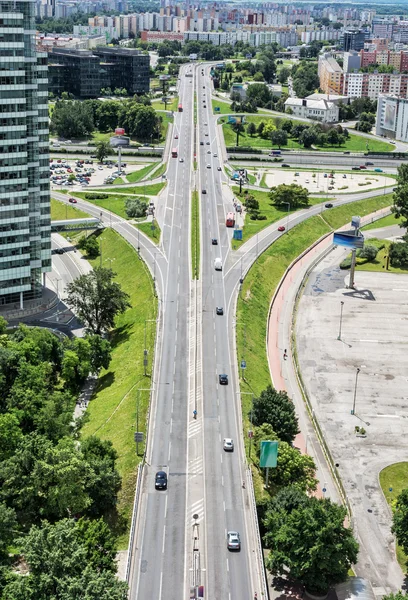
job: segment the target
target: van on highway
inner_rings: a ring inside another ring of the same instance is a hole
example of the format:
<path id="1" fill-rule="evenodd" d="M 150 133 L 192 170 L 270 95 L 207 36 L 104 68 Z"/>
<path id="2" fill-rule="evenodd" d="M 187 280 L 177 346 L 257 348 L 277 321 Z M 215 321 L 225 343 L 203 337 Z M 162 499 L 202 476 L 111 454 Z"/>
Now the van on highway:
<path id="1" fill-rule="evenodd" d="M 222 271 L 222 259 L 219 257 L 217 257 L 214 261 L 214 266 L 215 270 L 220 271 Z"/>

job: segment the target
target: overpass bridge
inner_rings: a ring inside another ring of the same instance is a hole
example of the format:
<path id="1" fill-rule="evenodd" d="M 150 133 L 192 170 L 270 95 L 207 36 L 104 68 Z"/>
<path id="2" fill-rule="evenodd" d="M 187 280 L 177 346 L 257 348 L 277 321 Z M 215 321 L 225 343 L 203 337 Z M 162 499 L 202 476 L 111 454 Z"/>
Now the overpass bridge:
<path id="1" fill-rule="evenodd" d="M 92 217 L 86 218 L 72 219 L 62 220 L 55 220 L 51 221 L 51 233 L 71 232 L 76 231 L 95 230 L 96 229 L 101 230 L 105 227 L 102 221 L 98 218 Z"/>

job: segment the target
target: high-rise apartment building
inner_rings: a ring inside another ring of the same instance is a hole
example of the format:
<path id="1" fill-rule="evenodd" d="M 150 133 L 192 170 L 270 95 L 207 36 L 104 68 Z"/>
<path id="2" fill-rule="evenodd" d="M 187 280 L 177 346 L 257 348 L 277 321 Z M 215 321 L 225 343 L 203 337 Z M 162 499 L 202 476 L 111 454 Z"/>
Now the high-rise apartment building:
<path id="1" fill-rule="evenodd" d="M 0 39 L 0 67 L 2 74 L 0 83 L 0 304 L 16 303 L 23 309 L 25 300 L 40 298 L 42 293 L 42 275 L 51 270 L 51 245 L 49 167 L 47 54 L 37 54 L 35 48 L 35 0 L 0 1 L 1 34 Z"/>

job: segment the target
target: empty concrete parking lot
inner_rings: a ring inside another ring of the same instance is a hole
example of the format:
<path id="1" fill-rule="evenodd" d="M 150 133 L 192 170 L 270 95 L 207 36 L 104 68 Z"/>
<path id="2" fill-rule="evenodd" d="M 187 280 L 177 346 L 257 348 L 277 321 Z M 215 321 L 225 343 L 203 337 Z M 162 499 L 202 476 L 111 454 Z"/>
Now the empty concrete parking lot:
<path id="1" fill-rule="evenodd" d="M 347 273 L 337 267 L 345 254 L 344 249 L 337 248 L 316 267 L 312 273 L 300 302 L 296 326 L 297 345 L 300 367 L 311 401 L 341 476 L 352 507 L 353 521 L 360 544 L 358 573 L 371 581 L 377 596 L 400 588 L 403 582 L 403 574 L 395 558 L 393 537 L 390 532 L 391 514 L 378 482 L 379 472 L 389 464 L 408 460 L 408 276 L 403 274 L 356 272 L 356 290 L 346 289 Z M 365 438 L 356 436 L 355 426 L 363 427 L 367 433 Z M 344 302 L 341 337 L 339 341 L 341 300 Z M 355 414 L 351 415 L 355 393 Z"/>

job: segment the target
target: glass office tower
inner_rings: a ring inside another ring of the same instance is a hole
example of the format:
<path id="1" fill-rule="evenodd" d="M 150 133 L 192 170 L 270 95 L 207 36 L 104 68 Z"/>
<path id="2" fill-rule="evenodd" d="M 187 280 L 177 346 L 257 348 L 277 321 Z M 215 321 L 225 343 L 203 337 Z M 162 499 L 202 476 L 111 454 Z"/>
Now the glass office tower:
<path id="1" fill-rule="evenodd" d="M 45 54 L 37 54 L 35 48 L 35 0 L 21 0 L 0 1 L 0 304 L 13 304 L 23 309 L 24 301 L 42 297 L 42 274 L 51 270 L 51 246 L 49 168 L 47 58 Z"/>

